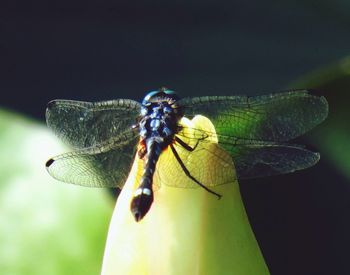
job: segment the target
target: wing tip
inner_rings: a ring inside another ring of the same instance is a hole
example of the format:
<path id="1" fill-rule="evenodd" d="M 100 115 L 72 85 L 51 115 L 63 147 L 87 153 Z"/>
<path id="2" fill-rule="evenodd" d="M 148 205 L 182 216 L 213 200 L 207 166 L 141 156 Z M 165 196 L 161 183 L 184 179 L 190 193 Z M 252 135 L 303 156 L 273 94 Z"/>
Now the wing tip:
<path id="1" fill-rule="evenodd" d="M 47 125 L 50 127 L 49 124 L 50 126 L 50 113 L 52 110 L 53 109 L 54 109 L 57 104 L 56 105 L 57 101 L 56 100 L 52 100 L 48 102 L 47 105 L 45 115 Z"/>
<path id="2" fill-rule="evenodd" d="M 312 165 L 310 166 L 312 166 L 318 163 L 321 157 L 320 153 L 318 152 L 314 152 L 314 161 Z"/>
<path id="3" fill-rule="evenodd" d="M 314 111 L 318 113 L 316 113 L 317 118 L 316 119 L 316 123 L 310 130 L 317 125 L 321 123 L 328 117 L 329 111 L 329 105 L 327 100 L 326 97 L 325 97 L 321 95 L 322 91 L 320 89 L 314 88 L 310 88 L 312 89 L 307 89 L 305 90 L 308 98 L 312 99 L 313 101 L 314 106 Z"/>
<path id="4" fill-rule="evenodd" d="M 52 158 L 50 158 L 45 164 L 46 168 L 48 168 L 53 164 L 55 160 Z"/>
<path id="5" fill-rule="evenodd" d="M 321 103 L 323 104 L 324 112 L 323 111 L 324 115 L 323 120 L 324 120 L 328 117 L 329 111 L 329 105 L 327 99 L 323 96 L 321 96 L 320 99 Z"/>
<path id="6" fill-rule="evenodd" d="M 48 102 L 47 105 L 47 109 L 51 109 L 56 105 L 57 101 L 56 100 L 52 100 Z"/>

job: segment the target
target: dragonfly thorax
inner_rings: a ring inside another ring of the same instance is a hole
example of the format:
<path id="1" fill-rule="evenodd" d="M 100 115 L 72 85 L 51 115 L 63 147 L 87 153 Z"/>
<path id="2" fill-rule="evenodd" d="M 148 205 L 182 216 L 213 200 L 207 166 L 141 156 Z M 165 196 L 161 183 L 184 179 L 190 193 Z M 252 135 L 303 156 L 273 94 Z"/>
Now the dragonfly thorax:
<path id="1" fill-rule="evenodd" d="M 172 91 L 163 88 L 158 91 L 155 91 L 148 93 L 142 102 L 140 113 L 139 131 L 141 139 L 157 138 L 159 142 L 159 138 L 163 139 L 164 141 L 171 140 L 178 131 L 178 123 L 182 116 L 182 109 L 178 106 L 177 101 L 180 98 Z"/>

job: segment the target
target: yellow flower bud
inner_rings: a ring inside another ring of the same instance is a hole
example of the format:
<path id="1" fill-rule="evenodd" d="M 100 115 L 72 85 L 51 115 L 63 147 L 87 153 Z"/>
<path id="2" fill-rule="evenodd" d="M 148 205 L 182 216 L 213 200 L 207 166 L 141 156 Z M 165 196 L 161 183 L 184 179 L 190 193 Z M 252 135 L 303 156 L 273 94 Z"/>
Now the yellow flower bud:
<path id="1" fill-rule="evenodd" d="M 185 134 L 180 138 L 196 149 L 190 153 L 179 145 L 174 145 L 185 165 L 192 175 L 218 194 L 222 195 L 221 199 L 200 187 L 196 188 L 178 188 L 172 187 L 175 183 L 179 186 L 192 187 L 197 186 L 190 178 L 186 176 L 176 160 L 170 148 L 166 149 L 160 156 L 154 176 L 154 184 L 155 188 L 154 201 L 149 212 L 140 222 L 136 222 L 130 211 L 130 202 L 137 187 L 143 170 L 142 161 L 136 156 L 132 169 L 124 187 L 118 199 L 109 229 L 102 269 L 102 275 L 132 275 L 136 274 L 165 275 L 191 275 L 195 274 L 204 275 L 223 275 L 227 274 L 250 275 L 263 275 L 269 273 L 249 223 L 241 198 L 233 164 L 231 157 L 217 145 L 217 140 L 214 127 L 208 119 L 202 116 L 196 116 L 192 121 L 183 118 L 181 123 L 186 127 Z M 190 129 L 200 129 L 213 133 L 209 138 L 212 143 L 201 141 L 197 144 L 195 136 L 200 132 Z"/>

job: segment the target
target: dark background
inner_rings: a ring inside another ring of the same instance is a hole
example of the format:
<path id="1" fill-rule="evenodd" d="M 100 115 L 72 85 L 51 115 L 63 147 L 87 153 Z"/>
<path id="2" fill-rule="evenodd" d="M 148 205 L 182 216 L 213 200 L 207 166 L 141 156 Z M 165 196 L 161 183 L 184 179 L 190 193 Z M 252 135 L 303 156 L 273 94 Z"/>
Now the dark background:
<path id="1" fill-rule="evenodd" d="M 0 105 L 36 118 L 43 123 L 46 103 L 55 98 L 75 99 L 92 101 L 117 98 L 129 98 L 140 100 L 146 92 L 164 85 L 175 90 L 182 96 L 211 95 L 259 94 L 283 90 L 297 79 L 310 72 L 333 63 L 348 55 L 350 51 L 350 4 L 345 1 L 256 1 L 157 1 L 150 3 L 132 3 L 128 1 L 83 1 L 72 4 L 68 2 L 2 2 L 0 12 Z M 350 189 L 346 177 L 340 173 L 332 162 L 325 157 L 314 168 L 288 175 L 241 182 L 241 191 L 252 226 L 272 274 L 350 274 L 348 258 L 350 224 L 348 220 Z M 301 141 L 313 146 L 312 138 Z"/>

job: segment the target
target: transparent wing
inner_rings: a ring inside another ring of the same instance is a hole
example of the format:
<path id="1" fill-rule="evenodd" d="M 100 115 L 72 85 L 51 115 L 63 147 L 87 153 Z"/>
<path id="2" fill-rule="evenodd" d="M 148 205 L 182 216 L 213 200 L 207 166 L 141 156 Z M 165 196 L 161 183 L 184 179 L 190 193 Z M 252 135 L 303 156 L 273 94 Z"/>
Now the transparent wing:
<path id="1" fill-rule="evenodd" d="M 208 142 L 200 143 L 196 146 L 195 150 L 191 152 L 187 150 L 176 141 L 173 145 L 185 166 L 194 178 L 206 186 L 210 187 L 229 183 L 234 181 L 236 177 L 231 157 L 221 148 L 217 144 Z M 173 187 L 184 188 L 198 188 L 200 186 L 188 177 L 185 173 L 169 147 L 161 154 L 157 164 L 154 176 L 158 178 L 155 182 L 159 182 Z"/>
<path id="2" fill-rule="evenodd" d="M 185 107 L 185 115 L 191 117 L 198 114 L 208 117 L 214 125 L 218 135 L 227 136 L 232 136 L 242 139 L 273 141 L 287 141 L 297 137 L 303 134 L 321 122 L 327 117 L 328 111 L 328 105 L 325 98 L 311 95 L 305 90 L 296 90 L 287 92 L 268 95 L 251 97 L 245 96 L 210 96 L 190 98 L 183 98 L 178 104 Z"/>
<path id="3" fill-rule="evenodd" d="M 234 139 L 233 143 L 229 140 L 232 138 L 221 138 L 222 142 L 219 143 L 231 156 L 234 162 L 238 179 L 254 178 L 289 173 L 299 170 L 305 169 L 314 165 L 317 163 L 320 157 L 319 153 L 313 152 L 304 148 L 305 147 L 299 145 L 281 144 L 262 142 L 259 143 L 255 141 L 243 140 Z"/>
<path id="4" fill-rule="evenodd" d="M 211 140 L 215 135 L 215 133 L 210 132 L 199 129 L 191 129 L 191 135 L 186 135 L 186 130 L 185 126 L 178 135 L 181 138 L 185 138 L 192 146 L 196 146 L 196 143 L 200 144 L 204 150 L 211 152 L 212 159 L 206 159 L 211 166 L 216 167 L 217 165 L 221 166 L 223 160 L 230 166 L 233 160 L 238 179 L 254 178 L 289 173 L 310 167 L 317 163 L 320 157 L 319 154 L 306 149 L 303 146 L 279 143 L 245 139 L 241 139 L 236 137 L 216 135 L 220 146 L 224 152 L 228 153 L 232 159 L 228 161 L 227 158 L 223 159 L 220 154 L 218 156 L 217 150 L 212 150 L 213 146 L 204 145 L 207 143 L 211 144 Z M 190 160 L 195 156 L 190 152 L 183 155 Z M 199 173 L 203 173 L 200 170 L 201 165 L 197 165 L 194 169 L 199 169 Z M 198 160 L 202 162 L 203 158 Z M 224 170 L 219 173 L 225 173 Z"/>
<path id="5" fill-rule="evenodd" d="M 48 127 L 51 128 L 56 135 L 68 144 L 76 148 L 87 148 L 101 143 L 119 134 L 136 123 L 136 119 L 139 113 L 140 107 L 140 103 L 132 100 L 124 99 L 116 99 L 118 100 L 105 101 L 93 103 L 89 102 L 74 101 L 68 100 L 56 100 L 49 102 L 46 112 L 46 119 Z"/>
<path id="6" fill-rule="evenodd" d="M 122 187 L 130 171 L 138 139 L 137 140 L 138 135 L 130 130 L 94 147 L 86 148 L 57 156 L 47 161 L 46 165 L 47 169 L 51 176 L 58 180 L 69 183 L 91 187 Z"/>

